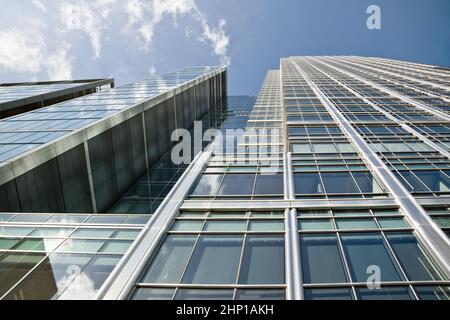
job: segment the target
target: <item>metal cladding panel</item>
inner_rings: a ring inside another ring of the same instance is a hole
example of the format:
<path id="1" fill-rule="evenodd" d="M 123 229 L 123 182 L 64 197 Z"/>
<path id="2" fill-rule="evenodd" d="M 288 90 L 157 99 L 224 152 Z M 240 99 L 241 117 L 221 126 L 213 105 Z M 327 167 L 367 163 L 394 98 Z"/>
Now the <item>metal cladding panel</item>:
<path id="1" fill-rule="evenodd" d="M 113 145 L 110 131 L 109 130 L 93 138 L 88 142 L 90 155 L 90 159 L 94 189 L 98 211 L 101 212 L 108 209 L 115 200 L 118 193 L 116 174 L 113 156 Z"/>
<path id="2" fill-rule="evenodd" d="M 143 126 L 142 115 L 140 115 L 130 119 L 131 143 L 133 163 L 134 174 L 133 175 L 135 180 L 142 176 L 146 170 L 145 146 Z"/>
<path id="3" fill-rule="evenodd" d="M 158 140 L 159 142 L 158 133 L 157 108 L 159 108 L 160 104 L 148 109 L 145 113 L 145 117 L 146 139 L 147 143 L 148 161 L 149 165 L 153 164 L 158 158 L 160 153 L 159 149 Z"/>
<path id="4" fill-rule="evenodd" d="M 36 168 L 16 178 L 18 193 L 21 205 L 23 211 L 28 212 L 65 212 L 64 202 L 60 180 L 58 172 L 58 165 L 56 159 L 52 159 Z"/>
<path id="5" fill-rule="evenodd" d="M 138 104 L 113 116 L 105 116 L 82 127 L 78 124 L 66 132 L 73 130 L 72 134 L 50 141 L 37 151 L 24 155 L 13 161 L 9 167 L 4 166 L 5 171 L 12 171 L 9 175 L 3 173 L 0 200 L 0 208 L 4 211 L 55 212 L 105 212 L 144 174 L 148 167 L 156 162 L 172 146 L 171 135 L 176 128 L 191 128 L 194 120 L 199 118 L 209 109 L 208 80 L 206 73 L 197 78 L 178 79 L 179 87 L 171 86 L 169 77 L 169 85 L 166 93 L 157 95 L 148 105 Z M 74 101 L 63 106 L 63 111 L 51 109 L 28 115 L 31 119 L 40 116 L 45 120 L 46 113 L 58 115 L 69 108 L 87 108 L 83 101 Z M 151 92 L 155 90 L 151 81 L 127 85 L 133 90 L 142 90 Z M 91 97 L 93 104 L 88 107 L 93 109 L 97 104 L 102 107 L 102 95 Z M 165 83 L 155 91 L 164 91 Z M 114 91 L 108 91 L 104 93 L 112 95 Z"/>
<path id="6" fill-rule="evenodd" d="M 176 120 L 177 128 L 186 128 L 185 124 L 184 113 L 184 109 L 183 111 L 184 106 L 184 102 L 182 93 L 180 93 L 175 96 L 176 101 Z"/>
<path id="7" fill-rule="evenodd" d="M 169 149 L 170 143 L 170 136 L 171 132 L 169 132 L 168 125 L 168 115 L 172 110 L 174 108 L 170 108 L 170 104 L 166 101 L 164 101 L 157 106 L 156 111 L 157 127 L 158 141 L 157 141 L 159 153 L 158 158 Z"/>
<path id="8" fill-rule="evenodd" d="M 175 104 L 175 98 L 173 97 L 169 98 L 171 99 L 166 100 L 167 106 L 167 131 L 170 139 L 171 132 L 172 133 L 176 128 L 176 123 Z"/>
<path id="9" fill-rule="evenodd" d="M 57 157 L 60 178 L 64 200 L 65 206 L 67 212 L 91 212 L 93 211 L 88 179 L 88 174 L 84 149 L 82 144 Z"/>
<path id="10" fill-rule="evenodd" d="M 111 133 L 113 149 L 113 153 L 114 167 L 116 178 L 117 183 L 118 193 L 121 194 L 127 190 L 134 181 L 133 176 L 134 171 L 132 153 L 131 142 L 130 125 L 129 121 L 126 121 L 121 124 L 111 129 Z"/>
<path id="11" fill-rule="evenodd" d="M 4 212 L 10 212 L 21 211 L 21 209 L 15 180 L 13 180 L 1 186 L 0 187 L 0 210 Z"/>

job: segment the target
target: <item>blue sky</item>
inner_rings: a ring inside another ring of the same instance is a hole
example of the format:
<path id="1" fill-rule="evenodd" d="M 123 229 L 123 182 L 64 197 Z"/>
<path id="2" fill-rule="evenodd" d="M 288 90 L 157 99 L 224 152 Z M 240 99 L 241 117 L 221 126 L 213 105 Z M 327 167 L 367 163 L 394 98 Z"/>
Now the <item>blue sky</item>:
<path id="1" fill-rule="evenodd" d="M 278 68 L 279 58 L 294 55 L 353 55 L 376 56 L 450 66 L 450 1 L 445 0 L 282 0 L 56 0 L 0 0 L 0 82 L 74 78 L 91 78 L 113 76 L 119 85 L 148 77 L 151 73 L 161 73 L 185 66 L 229 63 L 229 94 L 257 94 L 268 69 Z M 381 8 L 381 30 L 370 30 L 366 28 L 367 8 L 372 3 Z"/>

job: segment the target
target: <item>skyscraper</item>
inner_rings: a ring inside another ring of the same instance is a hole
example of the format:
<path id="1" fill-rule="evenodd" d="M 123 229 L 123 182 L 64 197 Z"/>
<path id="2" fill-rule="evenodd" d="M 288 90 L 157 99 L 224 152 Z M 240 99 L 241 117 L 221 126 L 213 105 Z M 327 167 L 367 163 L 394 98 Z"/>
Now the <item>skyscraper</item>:
<path id="1" fill-rule="evenodd" d="M 14 174 L 17 165 L 28 163 L 20 158 L 0 171 L 6 177 L 9 169 L 13 172 L 0 194 L 3 211 L 24 211 L 22 202 L 40 201 L 40 212 L 51 209 L 54 214 L 1 214 L 0 296 L 6 299 L 42 298 L 151 299 L 450 299 L 450 146 L 449 141 L 450 69 L 434 66 L 376 58 L 338 57 L 293 57 L 281 59 L 279 70 L 269 70 L 258 97 L 227 97 L 225 68 L 188 69 L 189 76 L 164 88 L 157 103 L 149 96 L 142 113 L 136 98 L 120 114 L 120 119 L 136 108 L 140 118 L 126 129 L 132 131 L 138 123 L 145 148 L 124 148 L 140 139 L 119 135 L 109 150 L 104 143 L 83 142 L 78 155 L 87 171 L 85 182 L 74 183 L 71 167 L 60 163 L 73 158 L 57 159 L 57 168 L 47 167 L 45 176 L 54 170 L 66 186 L 62 188 L 61 207 L 51 207 L 52 200 L 40 200 L 46 191 L 26 201 L 21 193 L 14 195 L 14 188 L 36 181 L 38 170 L 25 180 L 20 178 L 29 171 Z M 175 153 L 169 138 L 173 128 L 191 128 L 192 150 L 183 163 L 174 163 Z M 160 120 L 168 117 L 148 113 L 157 105 L 175 110 L 175 120 L 181 114 L 187 117 L 183 125 L 160 128 Z M 202 110 L 193 117 L 189 111 L 199 108 L 198 86 L 207 81 Z M 154 80 L 122 89 L 146 92 L 160 81 Z M 72 201 L 66 196 L 76 185 L 86 194 Z M 119 126 L 114 113 L 103 116 L 110 127 Z M 82 212 L 77 207 L 80 203 L 94 215 L 63 213 L 56 212 Z M 84 106 L 100 106 L 102 92 Z M 194 89 L 184 96 L 180 92 L 187 81 Z M 137 171 L 135 165 L 143 155 L 146 166 Z M 114 161 L 110 176 L 104 172 L 111 157 Z M 81 107 L 83 96 L 68 103 Z M 91 155 L 104 149 L 113 151 L 96 156 Z M 202 128 L 194 121 L 202 118 Z M 149 139 L 152 131 L 158 138 Z"/>

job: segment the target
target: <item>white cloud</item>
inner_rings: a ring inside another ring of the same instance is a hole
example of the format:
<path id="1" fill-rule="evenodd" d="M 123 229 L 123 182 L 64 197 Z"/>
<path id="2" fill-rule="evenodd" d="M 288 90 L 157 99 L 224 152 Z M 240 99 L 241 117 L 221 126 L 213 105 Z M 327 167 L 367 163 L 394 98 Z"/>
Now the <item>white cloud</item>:
<path id="1" fill-rule="evenodd" d="M 61 290 L 65 289 L 59 298 L 63 300 L 90 300 L 95 298 L 97 293 L 94 282 L 88 274 L 84 272 L 79 271 L 77 272 L 69 273 L 60 279 L 56 284 L 57 288 Z M 72 268 L 77 270 L 78 266 Z"/>
<path id="2" fill-rule="evenodd" d="M 230 57 L 228 55 L 228 47 L 230 43 L 230 38 L 226 33 L 224 29 L 226 22 L 223 18 L 220 20 L 217 27 L 211 28 L 207 23 L 206 19 L 202 16 L 200 21 L 203 29 L 203 36 L 199 37 L 200 41 L 206 41 L 210 42 L 211 47 L 216 55 L 220 57 L 222 65 L 223 64 L 229 65 L 230 61 Z"/>
<path id="3" fill-rule="evenodd" d="M 156 70 L 154 66 L 152 64 L 149 69 L 149 72 L 151 76 L 157 75 L 156 74 Z"/>
<path id="4" fill-rule="evenodd" d="M 14 70 L 27 73 L 35 73 L 39 72 L 42 66 L 42 61 L 45 56 L 46 46 L 40 34 L 36 32 L 29 32 L 29 33 L 15 29 L 12 29 L 4 31 L 0 31 L 0 43 L 2 44 L 0 47 L 0 68 L 8 70 Z"/>
<path id="5" fill-rule="evenodd" d="M 200 23 L 203 34 L 197 38 L 203 42 L 209 42 L 213 51 L 220 59 L 222 64 L 229 64 L 228 47 L 230 43 L 230 39 L 225 30 L 226 21 L 222 18 L 216 26 L 210 26 L 205 14 L 199 10 L 194 0 L 132 0 L 127 2 L 125 10 L 128 16 L 128 22 L 124 31 L 128 34 L 134 34 L 137 38 L 142 49 L 148 50 L 152 42 L 157 25 L 167 16 L 172 17 L 176 25 L 178 16 L 191 15 L 194 20 Z M 193 29 L 188 25 L 185 30 L 186 37 L 190 37 L 193 33 Z"/>
<path id="6" fill-rule="evenodd" d="M 47 12 L 47 8 L 44 5 L 40 0 L 32 0 L 32 4 L 38 8 L 45 13 Z"/>
<path id="7" fill-rule="evenodd" d="M 70 45 L 66 44 L 63 48 L 59 49 L 56 53 L 50 55 L 46 63 L 46 71 L 48 75 L 50 80 L 63 80 L 72 79 L 72 67 L 73 57 L 68 57 L 68 50 L 70 49 Z"/>
<path id="8" fill-rule="evenodd" d="M 129 34 L 135 34 L 136 30 L 138 31 L 136 35 L 141 42 L 144 49 L 147 49 L 153 38 L 156 26 L 163 20 L 165 16 L 172 16 L 176 25 L 177 16 L 182 16 L 195 11 L 196 7 L 194 0 L 129 0 L 125 6 L 125 11 L 128 15 L 128 23 L 126 26 L 125 31 Z"/>
<path id="9" fill-rule="evenodd" d="M 42 60 L 44 59 L 46 50 L 45 43 L 42 38 L 37 32 L 27 33 L 14 29 L 4 31 L 0 31 L 0 43 L 2 44 L 0 47 L 0 68 L 8 70 L 16 70 L 20 72 L 33 73 L 37 73 L 41 68 Z"/>
<path id="10" fill-rule="evenodd" d="M 69 0 L 57 1 L 52 4 L 39 0 L 32 0 L 29 5 L 39 9 L 41 14 L 28 17 L 24 25 L 19 24 L 9 29 L 0 29 L 0 71 L 5 71 L 21 73 L 29 79 L 41 79 L 46 76 L 51 79 L 72 79 L 75 59 L 71 50 L 75 45 L 72 35 L 78 32 L 87 36 L 93 50 L 93 59 L 101 58 L 103 43 L 114 36 L 109 27 L 116 27 L 132 39 L 137 40 L 137 48 L 146 51 L 150 49 L 158 26 L 164 19 L 169 18 L 177 25 L 180 17 L 187 17 L 191 19 L 183 19 L 184 28 L 180 30 L 187 38 L 196 39 L 209 45 L 213 54 L 219 57 L 222 63 L 227 64 L 231 61 L 228 54 L 230 39 L 226 31 L 226 23 L 224 19 L 219 20 L 217 24 L 211 24 L 206 14 L 199 9 L 195 0 L 129 0 L 125 1 L 113 0 Z M 151 66 L 148 70 L 152 73 L 156 72 L 155 66 Z"/>
<path id="11" fill-rule="evenodd" d="M 74 2 L 68 1 L 63 2 L 60 9 L 61 16 L 60 16 L 63 27 L 68 31 L 81 31 L 87 33 L 90 39 L 91 44 L 94 50 L 94 58 L 100 58 L 101 54 L 101 48 L 102 44 L 101 41 L 103 29 L 105 28 L 106 20 L 113 10 L 116 0 L 95 0 L 85 1 L 83 0 Z"/>
<path id="12" fill-rule="evenodd" d="M 42 34 L 37 30 L 28 30 L 20 31 L 16 29 L 12 29 L 4 31 L 0 31 L 0 43 L 3 43 L 0 47 L 0 70 L 15 71 L 33 75 L 43 72 L 47 74 L 48 78 L 52 80 L 72 79 L 72 59 L 68 55 L 69 44 L 65 44 L 62 48 L 54 50 L 49 50 Z"/>

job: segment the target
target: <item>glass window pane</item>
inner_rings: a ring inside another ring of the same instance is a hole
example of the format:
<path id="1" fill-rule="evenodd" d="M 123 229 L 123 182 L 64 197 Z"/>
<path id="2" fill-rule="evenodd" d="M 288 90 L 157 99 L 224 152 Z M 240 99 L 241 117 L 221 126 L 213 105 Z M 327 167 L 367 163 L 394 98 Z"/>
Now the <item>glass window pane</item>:
<path id="1" fill-rule="evenodd" d="M 250 212 L 250 216 L 253 217 L 266 217 L 264 218 L 271 217 L 275 217 L 279 218 L 280 217 L 284 217 L 284 212 L 282 211 L 253 211 L 255 212 Z"/>
<path id="2" fill-rule="evenodd" d="M 197 244 L 182 281 L 182 283 L 205 284 L 232 284 L 236 283 L 236 278 L 243 239 L 243 236 L 201 236 Z"/>
<path id="3" fill-rule="evenodd" d="M 408 228 L 409 226 L 406 221 L 402 218 L 377 218 L 379 225 L 380 223 L 381 228 Z"/>
<path id="4" fill-rule="evenodd" d="M 8 250 L 14 247 L 20 240 L 21 239 L 14 239 L 0 238 L 0 249 L 3 250 Z"/>
<path id="5" fill-rule="evenodd" d="M 292 144 L 292 152 L 295 153 L 303 154 L 312 153 L 312 150 L 310 145 L 308 144 Z"/>
<path id="6" fill-rule="evenodd" d="M 386 236 L 394 251 L 408 278 L 413 281 L 440 280 L 441 278 L 433 266 L 429 258 L 419 244 L 415 236 L 411 233 L 387 233 Z"/>
<path id="7" fill-rule="evenodd" d="M 132 242 L 133 241 L 108 241 L 104 247 L 102 248 L 101 252 L 105 253 L 109 253 L 122 254 L 126 253 Z"/>
<path id="8" fill-rule="evenodd" d="M 72 237 L 83 238 L 109 238 L 114 233 L 114 229 L 78 229 L 72 236 Z"/>
<path id="9" fill-rule="evenodd" d="M 414 288 L 420 300 L 450 300 L 450 287 L 427 286 L 416 286 Z"/>
<path id="10" fill-rule="evenodd" d="M 175 297 L 175 300 L 233 300 L 233 289 L 179 289 Z"/>
<path id="11" fill-rule="evenodd" d="M 175 289 L 171 289 L 149 288 L 138 288 L 134 293 L 132 297 L 130 298 L 133 300 L 171 300 L 174 294 Z"/>
<path id="12" fill-rule="evenodd" d="M 45 253 L 4 253 L 0 258 L 0 296 L 4 295 L 10 288 L 14 285 L 33 268 L 45 257 Z"/>
<path id="13" fill-rule="evenodd" d="M 92 240 L 72 239 L 68 239 L 60 246 L 59 246 L 57 251 L 75 252 L 79 252 L 94 253 L 98 252 L 105 242 L 105 240 Z"/>
<path id="14" fill-rule="evenodd" d="M 336 153 L 338 152 L 334 144 L 313 144 L 313 146 L 315 153 Z"/>
<path id="15" fill-rule="evenodd" d="M 146 224 L 149 220 L 151 216 L 152 215 L 148 215 L 140 214 L 138 215 L 128 215 L 125 220 L 124 223 L 127 224 L 131 224 L 135 225 L 142 224 Z"/>
<path id="16" fill-rule="evenodd" d="M 387 248 L 383 238 L 379 233 L 370 233 L 362 234 L 348 234 L 341 237 L 345 255 L 346 256 L 350 271 L 354 281 L 361 282 L 366 282 L 369 277 L 372 273 L 368 272 L 370 266 L 376 266 L 380 268 L 381 272 L 381 281 L 395 281 L 404 280 L 400 273 L 400 272 Z"/>
<path id="17" fill-rule="evenodd" d="M 49 219 L 51 215 L 45 214 L 17 214 L 14 218 L 9 221 L 12 222 L 43 222 Z"/>
<path id="18" fill-rule="evenodd" d="M 374 215 L 378 216 L 387 215 L 398 215 L 401 213 L 396 209 L 374 209 L 372 210 L 374 214 Z"/>
<path id="19" fill-rule="evenodd" d="M 260 232 L 269 232 L 284 231 L 284 221 L 273 220 L 271 221 L 250 221 L 249 227 L 249 231 Z"/>
<path id="20" fill-rule="evenodd" d="M 203 226 L 204 221 L 193 221 L 179 220 L 181 221 L 176 221 L 173 225 L 171 229 L 172 231 L 176 231 L 193 232 L 201 231 Z"/>
<path id="21" fill-rule="evenodd" d="M 257 176 L 254 194 L 269 194 L 280 195 L 284 193 L 283 188 L 283 174 L 258 174 Z"/>
<path id="22" fill-rule="evenodd" d="M 385 148 L 391 152 L 410 152 L 412 149 L 406 144 L 402 142 L 398 143 L 384 143 Z"/>
<path id="23" fill-rule="evenodd" d="M 196 240 L 197 236 L 168 235 L 164 241 L 155 258 L 146 272 L 143 278 L 142 282 L 147 283 L 179 283 L 181 276 Z"/>
<path id="24" fill-rule="evenodd" d="M 135 239 L 137 236 L 141 231 L 142 230 L 118 230 L 113 234 L 112 238 L 119 239 Z"/>
<path id="25" fill-rule="evenodd" d="M 383 287 L 379 289 L 356 288 L 356 292 L 359 299 L 364 300 L 414 300 L 413 292 L 407 287 Z"/>
<path id="26" fill-rule="evenodd" d="M 295 193 L 298 194 L 323 194 L 323 187 L 321 183 L 320 178 L 318 173 L 294 173 Z"/>
<path id="27" fill-rule="evenodd" d="M 84 215 L 64 214 L 59 214 L 57 215 L 53 215 L 50 219 L 45 222 L 48 223 L 54 223 L 71 224 L 75 224 L 82 223 L 88 216 L 89 215 Z"/>
<path id="28" fill-rule="evenodd" d="M 353 296 L 350 288 L 335 288 L 313 289 L 309 289 L 305 288 L 304 292 L 305 300 L 353 300 Z"/>
<path id="29" fill-rule="evenodd" d="M 371 215 L 370 211 L 366 210 L 347 210 L 343 211 L 333 210 L 333 214 L 336 216 L 371 216 Z"/>
<path id="30" fill-rule="evenodd" d="M 54 298 L 65 299 L 95 299 L 98 290 L 115 267 L 119 261 L 121 257 L 106 255 L 98 256 L 74 254 L 52 254 L 42 263 L 5 298 L 10 299 L 41 299 L 45 300 Z"/>
<path id="31" fill-rule="evenodd" d="M 331 220 L 329 219 L 310 219 L 306 220 L 301 219 L 303 220 L 299 220 L 299 229 L 302 230 L 306 231 L 315 230 L 332 230 L 335 228 L 334 227 Z"/>
<path id="32" fill-rule="evenodd" d="M 223 212 L 211 212 L 209 215 L 209 217 L 214 218 L 237 218 L 244 217 L 246 216 L 246 212 L 239 212 L 229 211 L 225 211 Z"/>
<path id="33" fill-rule="evenodd" d="M 208 195 L 212 196 L 216 195 L 218 189 L 220 185 L 223 175 L 211 174 L 203 174 L 201 178 L 194 189 L 192 193 L 192 195 Z"/>
<path id="34" fill-rule="evenodd" d="M 324 235 L 301 235 L 300 238 L 301 258 L 303 275 L 305 283 L 332 283 L 347 282 L 347 278 L 345 274 L 343 262 L 339 249 L 336 235 Z"/>
<path id="35" fill-rule="evenodd" d="M 356 153 L 356 152 L 352 145 L 348 143 L 338 143 L 336 144 L 341 153 Z"/>
<path id="36" fill-rule="evenodd" d="M 246 241 L 240 274 L 239 283 L 244 284 L 280 284 L 284 283 L 284 276 L 285 272 L 284 267 L 284 237 L 254 236 L 248 236 Z"/>
<path id="37" fill-rule="evenodd" d="M 178 217 L 184 217 L 193 218 L 191 217 L 201 218 L 205 217 L 207 213 L 206 211 L 204 212 L 198 212 L 184 211 L 179 213 Z"/>
<path id="38" fill-rule="evenodd" d="M 328 210 L 324 211 L 325 210 L 312 210 L 302 211 L 304 210 L 299 210 L 297 211 L 299 216 L 308 217 L 319 217 L 330 216 L 331 214 L 332 213 Z"/>
<path id="39" fill-rule="evenodd" d="M 444 217 L 433 217 L 433 221 L 441 228 L 450 228 L 450 218 Z"/>
<path id="40" fill-rule="evenodd" d="M 75 229 L 73 228 L 51 228 L 39 227 L 41 228 L 36 228 L 30 235 L 30 236 L 37 237 L 58 238 L 64 238 L 71 234 Z"/>
<path id="41" fill-rule="evenodd" d="M 421 181 L 432 191 L 436 191 L 436 192 L 440 191 L 444 192 L 446 191 L 450 191 L 450 179 L 443 173 L 439 171 L 414 171 L 414 173 L 418 178 Z"/>
<path id="42" fill-rule="evenodd" d="M 375 179 L 371 173 L 367 172 L 353 172 L 353 175 L 362 193 L 383 193 L 384 191 Z"/>
<path id="43" fill-rule="evenodd" d="M 345 230 L 367 229 L 376 229 L 378 228 L 374 220 L 372 219 L 335 219 L 338 229 Z"/>
<path id="44" fill-rule="evenodd" d="M 9 220 L 16 215 L 14 214 L 0 214 L 0 222 L 4 222 Z"/>
<path id="45" fill-rule="evenodd" d="M 350 173 L 346 172 L 340 173 L 322 173 L 322 177 L 326 193 L 360 193 Z"/>
<path id="46" fill-rule="evenodd" d="M 402 171 L 398 172 L 395 172 L 394 174 L 410 192 L 425 192 L 429 191 L 424 184 L 413 175 L 412 172 L 408 171 Z"/>
<path id="47" fill-rule="evenodd" d="M 29 227 L 12 227 L 6 226 L 4 227 L 0 227 L 0 236 L 18 236 L 16 237 L 26 236 L 31 233 L 34 229 L 35 228 Z"/>
<path id="48" fill-rule="evenodd" d="M 220 195 L 251 195 L 253 190 L 253 186 L 255 177 L 255 174 L 227 174 L 223 180 L 218 193 Z"/>
<path id="49" fill-rule="evenodd" d="M 246 226 L 247 222 L 245 221 L 208 221 L 205 226 L 204 231 L 215 232 L 243 232 L 246 230 Z"/>
<path id="50" fill-rule="evenodd" d="M 13 249 L 17 250 L 21 250 L 38 251 L 50 252 L 54 250 L 62 241 L 62 239 L 24 239 Z"/>
<path id="51" fill-rule="evenodd" d="M 285 298 L 285 294 L 284 290 L 274 289 L 247 289 L 249 290 L 242 289 L 238 289 L 236 295 L 236 300 L 284 300 Z"/>
<path id="52" fill-rule="evenodd" d="M 85 223 L 88 224 L 122 224 L 126 223 L 127 217 L 126 215 L 121 215 L 115 214 L 117 215 L 110 215 L 106 214 L 104 215 L 93 215 L 88 218 Z"/>

